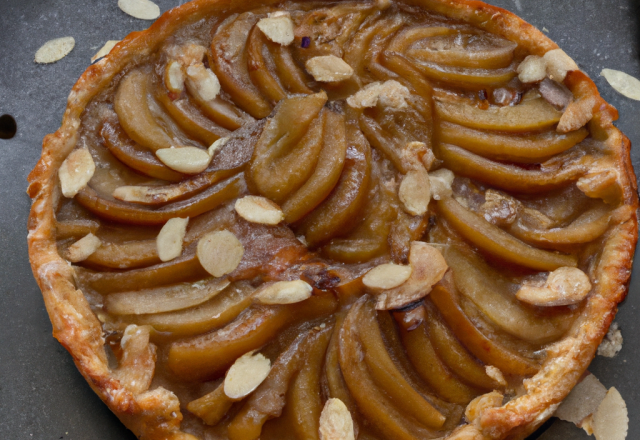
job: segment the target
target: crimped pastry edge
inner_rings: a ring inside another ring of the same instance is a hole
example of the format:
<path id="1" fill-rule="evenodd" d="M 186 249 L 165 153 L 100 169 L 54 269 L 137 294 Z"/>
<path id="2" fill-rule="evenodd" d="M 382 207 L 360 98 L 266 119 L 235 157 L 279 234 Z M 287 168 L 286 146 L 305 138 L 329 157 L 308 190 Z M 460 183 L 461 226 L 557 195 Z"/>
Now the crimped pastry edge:
<path id="1" fill-rule="evenodd" d="M 47 310 L 53 326 L 53 335 L 71 354 L 77 367 L 93 389 L 126 426 L 142 439 L 157 440 L 165 439 L 184 440 L 195 438 L 180 430 L 181 415 L 177 398 L 170 392 L 160 389 L 135 396 L 117 380 L 108 365 L 101 326 L 81 291 L 76 289 L 73 268 L 58 254 L 55 238 L 54 206 L 61 195 L 56 172 L 76 143 L 81 115 L 87 105 L 119 72 L 155 51 L 160 44 L 177 29 L 216 13 L 277 3 L 271 0 L 257 2 L 222 0 L 196 0 L 165 12 L 148 30 L 132 33 L 116 46 L 105 59 L 87 68 L 71 90 L 60 129 L 44 138 L 42 156 L 30 174 L 28 193 L 33 200 L 28 223 L 28 240 L 30 261 L 34 275 L 41 289 Z M 596 272 L 598 283 L 595 292 L 588 299 L 584 310 L 565 337 L 550 348 L 550 354 L 539 373 L 527 381 L 528 392 L 501 407 L 488 410 L 470 429 L 477 439 L 523 439 L 552 414 L 554 409 L 578 381 L 592 359 L 617 310 L 617 305 L 627 294 L 633 255 L 638 233 L 637 213 L 638 203 L 636 181 L 629 154 L 630 142 L 612 123 L 618 113 L 598 96 L 601 105 L 593 121 L 608 134 L 607 146 L 614 155 L 623 189 L 625 203 L 634 209 L 629 219 L 609 230 L 604 250 Z M 540 55 L 559 47 L 534 27 L 508 11 L 474 0 L 404 0 L 408 4 L 419 6 L 474 25 L 517 42 L 534 54 Z"/>

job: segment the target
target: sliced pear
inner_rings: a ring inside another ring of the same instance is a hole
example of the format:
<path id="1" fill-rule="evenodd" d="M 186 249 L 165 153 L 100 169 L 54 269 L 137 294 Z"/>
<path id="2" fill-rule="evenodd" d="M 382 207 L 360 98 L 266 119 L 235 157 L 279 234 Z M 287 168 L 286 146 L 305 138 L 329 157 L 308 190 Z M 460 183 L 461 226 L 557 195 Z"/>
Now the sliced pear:
<path id="1" fill-rule="evenodd" d="M 407 173 L 409 169 L 402 157 L 402 150 L 404 146 L 400 144 L 401 140 L 397 139 L 386 131 L 373 119 L 363 114 L 359 117 L 359 124 L 360 128 L 370 144 L 377 150 L 383 153 L 393 164 L 395 168 L 403 174 Z"/>
<path id="2" fill-rule="evenodd" d="M 254 121 L 252 117 L 242 111 L 233 104 L 227 101 L 219 96 L 210 101 L 203 100 L 195 91 L 191 91 L 190 83 L 187 83 L 187 90 L 189 93 L 189 99 L 193 101 L 200 109 L 204 115 L 205 115 L 215 123 L 224 128 L 231 131 L 237 130 L 245 124 Z"/>
<path id="3" fill-rule="evenodd" d="M 276 71 L 279 78 L 280 82 L 287 91 L 291 93 L 309 94 L 314 93 L 308 86 L 310 79 L 304 70 L 299 66 L 295 62 L 288 47 L 277 44 L 270 44 L 269 49 L 273 57 Z"/>
<path id="4" fill-rule="evenodd" d="M 104 268 L 123 269 L 128 269 L 148 266 L 160 263 L 155 240 L 138 240 L 121 243 L 103 243 L 95 252 L 86 259 L 83 263 L 92 266 L 96 265 Z"/>
<path id="5" fill-rule="evenodd" d="M 278 80 L 271 71 L 264 57 L 268 41 L 263 32 L 255 25 L 249 35 L 247 43 L 247 52 L 248 74 L 254 84 L 266 99 L 267 99 L 274 105 L 281 100 L 286 98 L 287 94 Z"/>
<path id="6" fill-rule="evenodd" d="M 205 424 L 210 425 L 216 425 L 226 414 L 232 406 L 234 402 L 224 393 L 224 383 L 222 383 L 213 391 L 199 398 L 188 403 L 187 406 L 188 411 L 200 417 Z"/>
<path id="7" fill-rule="evenodd" d="M 480 89 L 490 87 L 496 88 L 506 84 L 517 75 L 515 64 L 501 69 L 474 69 L 461 67 L 443 66 L 435 63 L 423 62 L 417 62 L 413 64 L 425 77 L 431 80 L 450 84 L 458 87 Z"/>
<path id="8" fill-rule="evenodd" d="M 91 220 L 64 220 L 56 222 L 56 239 L 59 240 L 72 237 L 77 238 L 83 237 L 90 233 L 95 234 L 101 225 L 97 221 Z"/>

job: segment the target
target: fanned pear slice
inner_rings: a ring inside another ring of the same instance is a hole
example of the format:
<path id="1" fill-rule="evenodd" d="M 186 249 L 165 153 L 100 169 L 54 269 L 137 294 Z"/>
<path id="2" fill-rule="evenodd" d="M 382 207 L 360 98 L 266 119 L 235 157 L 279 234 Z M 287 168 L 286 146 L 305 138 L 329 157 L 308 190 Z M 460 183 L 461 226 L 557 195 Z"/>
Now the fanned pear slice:
<path id="1" fill-rule="evenodd" d="M 526 101 L 514 106 L 492 106 L 485 110 L 465 102 L 450 102 L 436 99 L 435 107 L 437 115 L 443 120 L 472 128 L 479 129 L 512 132 L 525 132 L 545 129 L 553 126 L 559 122 L 562 114 L 542 98 L 537 98 Z"/>
<path id="2" fill-rule="evenodd" d="M 171 147 L 174 143 L 172 139 L 155 119 L 149 107 L 150 91 L 150 81 L 148 75 L 140 70 L 134 70 L 122 79 L 114 99 L 114 107 L 121 125 L 127 134 L 137 143 L 153 151 Z"/>
<path id="3" fill-rule="evenodd" d="M 91 255 L 83 262 L 86 265 L 92 266 L 96 265 L 104 268 L 121 269 L 129 269 L 148 266 L 160 263 L 155 240 L 136 240 L 120 243 L 104 243 Z"/>
<path id="4" fill-rule="evenodd" d="M 116 293 L 107 296 L 105 300 L 105 306 L 108 312 L 117 315 L 162 313 L 184 309 L 196 306 L 212 298 L 223 290 L 229 285 L 229 280 L 224 279 L 212 279 L 205 282 L 193 283 L 183 283 L 170 286 Z"/>
<path id="5" fill-rule="evenodd" d="M 519 240 L 486 220 L 477 214 L 465 208 L 452 198 L 444 198 L 437 202 L 438 210 L 443 217 L 466 239 L 484 251 L 509 262 L 533 269 L 544 271 L 551 271 L 563 266 L 576 267 L 577 261 L 574 256 L 554 253 L 535 248 Z"/>
<path id="6" fill-rule="evenodd" d="M 479 89 L 487 87 L 499 87 L 506 84 L 517 75 L 515 65 L 499 69 L 477 69 L 449 66 L 443 66 L 435 63 L 425 62 L 415 62 L 414 65 L 425 77 L 431 80 L 442 82 L 465 88 Z"/>
<path id="7" fill-rule="evenodd" d="M 264 33 L 260 30 L 258 26 L 254 26 L 250 32 L 247 43 L 247 53 L 248 73 L 253 83 L 268 100 L 274 105 L 281 100 L 286 98 L 287 94 L 278 80 L 272 73 L 265 59 L 265 53 L 270 45 Z"/>

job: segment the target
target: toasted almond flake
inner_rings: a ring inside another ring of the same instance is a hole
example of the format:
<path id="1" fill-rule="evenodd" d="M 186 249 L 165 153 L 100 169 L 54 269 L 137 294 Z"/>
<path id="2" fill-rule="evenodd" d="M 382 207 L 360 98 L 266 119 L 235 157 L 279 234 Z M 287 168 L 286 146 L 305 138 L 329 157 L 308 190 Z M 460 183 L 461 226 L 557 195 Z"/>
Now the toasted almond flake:
<path id="1" fill-rule="evenodd" d="M 214 72 L 210 69 L 205 67 L 202 62 L 190 65 L 187 69 L 187 81 L 190 86 L 190 90 L 194 90 L 204 101 L 214 100 L 220 91 L 220 84 L 218 79 Z"/>
<path id="2" fill-rule="evenodd" d="M 409 266 L 404 266 L 391 263 L 385 263 L 377 266 L 367 272 L 362 280 L 364 285 L 373 289 L 391 289 L 399 286 L 408 280 L 413 269 Z"/>
<path id="3" fill-rule="evenodd" d="M 472 400 L 468 405 L 465 411 L 465 416 L 468 421 L 472 422 L 479 418 L 486 409 L 488 409 L 501 406 L 504 398 L 503 394 L 498 391 L 492 391 L 492 392 L 479 396 Z"/>
<path id="4" fill-rule="evenodd" d="M 596 440 L 625 440 L 627 436 L 629 420 L 626 403 L 616 388 L 612 387 L 609 390 L 593 416 L 593 430 Z"/>
<path id="5" fill-rule="evenodd" d="M 264 285 L 254 294 L 257 301 L 263 304 L 290 304 L 303 301 L 311 297 L 313 289 L 309 284 L 301 280 L 296 280 L 292 281 L 281 281 L 273 283 L 269 283 Z"/>
<path id="6" fill-rule="evenodd" d="M 91 233 L 90 233 L 74 243 L 66 250 L 65 257 L 67 260 L 74 263 L 86 260 L 91 255 L 102 245 L 100 239 Z"/>
<path id="7" fill-rule="evenodd" d="M 242 259 L 244 253 L 244 249 L 241 243 L 234 234 L 226 230 L 209 233 L 199 240 L 197 247 L 197 256 L 204 269 L 212 275 L 216 277 L 220 277 L 229 273 L 236 269 Z"/>
<path id="8" fill-rule="evenodd" d="M 345 404 L 339 398 L 329 398 L 326 402 L 320 416 L 319 423 L 319 432 L 320 440 L 354 440 L 355 437 L 353 421 L 350 413 Z"/>
<path id="9" fill-rule="evenodd" d="M 231 138 L 227 137 L 224 137 L 219 139 L 212 143 L 210 147 L 208 149 L 208 153 L 210 157 L 213 157 L 217 151 L 223 148 L 229 140 Z"/>
<path id="10" fill-rule="evenodd" d="M 601 71 L 600 75 L 604 77 L 611 86 L 618 92 L 628 98 L 636 100 L 640 100 L 640 80 L 624 72 L 606 68 Z"/>
<path id="11" fill-rule="evenodd" d="M 607 389 L 602 384 L 594 375 L 588 373 L 581 382 L 576 385 L 555 411 L 554 416 L 562 420 L 570 422 L 578 425 L 587 417 L 595 412 L 607 393 Z"/>
<path id="12" fill-rule="evenodd" d="M 188 174 L 196 174 L 205 170 L 209 165 L 211 158 L 206 150 L 195 147 L 172 147 L 170 148 L 160 149 L 156 151 L 156 155 L 165 165 L 174 170 Z"/>
<path id="13" fill-rule="evenodd" d="M 112 49 L 121 41 L 119 40 L 108 40 L 102 47 L 91 59 L 92 63 L 101 58 L 104 57 L 109 54 Z"/>
<path id="14" fill-rule="evenodd" d="M 132 17 L 145 20 L 154 20 L 160 16 L 160 9 L 156 4 L 149 0 L 119 0 L 118 5 L 121 10 Z"/>
<path id="15" fill-rule="evenodd" d="M 267 38 L 272 41 L 281 45 L 286 46 L 292 43 L 294 39 L 294 27 L 293 22 L 289 14 L 274 15 L 275 13 L 258 21 L 257 25 Z"/>
<path id="16" fill-rule="evenodd" d="M 503 386 L 507 386 L 507 382 L 503 374 L 497 367 L 489 365 L 488 364 L 485 368 L 486 373 L 489 377 L 493 379 L 499 384 Z"/>
<path id="17" fill-rule="evenodd" d="M 325 82 L 338 82 L 350 78 L 354 72 L 352 68 L 342 59 L 334 55 L 326 55 L 314 57 L 308 60 L 305 65 L 308 72 L 313 76 L 316 81 Z"/>
<path id="18" fill-rule="evenodd" d="M 383 82 L 377 82 L 371 83 L 366 86 L 353 95 L 347 98 L 348 105 L 354 108 L 364 108 L 375 107 L 378 103 L 382 106 L 397 109 L 401 109 L 407 107 L 406 99 L 410 98 L 410 92 L 405 86 L 394 80 L 390 80 Z"/>
<path id="19" fill-rule="evenodd" d="M 207 48 L 199 44 L 192 42 L 187 42 L 189 43 L 179 45 L 175 44 L 169 45 L 164 48 L 164 51 L 167 55 L 168 59 L 176 60 L 186 67 L 202 62 L 207 51 Z"/>
<path id="20" fill-rule="evenodd" d="M 614 322 L 611 325 L 607 333 L 607 334 L 598 348 L 597 353 L 598 355 L 611 358 L 615 356 L 622 348 L 623 338 L 618 324 Z"/>
<path id="21" fill-rule="evenodd" d="M 560 133 L 566 133 L 577 130 L 587 124 L 593 117 L 594 108 L 597 104 L 597 100 L 595 96 L 586 96 L 569 103 L 561 117 L 556 129 Z"/>
<path id="22" fill-rule="evenodd" d="M 529 55 L 521 62 L 517 69 L 518 77 L 521 82 L 525 83 L 529 83 L 541 81 L 547 76 L 547 68 L 546 61 L 542 57 L 534 55 Z"/>
<path id="23" fill-rule="evenodd" d="M 165 85 L 170 92 L 179 93 L 183 91 L 184 87 L 185 75 L 183 71 L 182 64 L 176 60 L 172 60 L 168 62 L 165 68 L 164 81 Z"/>
<path id="24" fill-rule="evenodd" d="M 75 39 L 72 37 L 64 37 L 50 40 L 43 44 L 37 51 L 35 55 L 35 62 L 37 63 L 46 64 L 56 62 L 63 58 L 71 52 L 75 45 Z"/>
<path id="25" fill-rule="evenodd" d="M 406 212 L 412 215 L 422 215 L 426 213 L 431 197 L 431 192 L 429 175 L 425 169 L 421 168 L 422 169 L 412 170 L 407 173 L 403 179 L 399 187 L 398 194 Z"/>
<path id="26" fill-rule="evenodd" d="M 260 353 L 256 354 L 252 351 L 237 359 L 228 371 L 224 380 L 224 392 L 231 400 L 239 400 L 245 397 L 255 390 L 266 378 L 270 372 L 271 366 L 270 360 Z"/>
<path id="27" fill-rule="evenodd" d="M 172 260 L 178 257 L 182 253 L 183 241 L 186 232 L 186 228 L 190 218 L 173 218 L 167 221 L 158 234 L 156 241 L 158 253 L 160 260 L 164 262 Z"/>
<path id="28" fill-rule="evenodd" d="M 237 200 L 235 204 L 235 210 L 242 218 L 250 222 L 254 223 L 270 225 L 276 225 L 284 219 L 284 215 L 279 206 L 267 198 L 258 196 L 248 195 Z"/>
<path id="29" fill-rule="evenodd" d="M 150 202 L 149 197 L 150 187 L 146 186 L 123 186 L 115 189 L 112 196 L 116 199 L 128 202 L 141 202 L 146 203 Z"/>
<path id="30" fill-rule="evenodd" d="M 442 168 L 429 173 L 429 177 L 431 194 L 434 200 L 440 200 L 452 195 L 452 184 L 455 177 L 453 172 L 445 168 Z"/>
<path id="31" fill-rule="evenodd" d="M 409 257 L 409 261 L 412 271 L 408 280 L 400 286 L 391 289 L 385 290 L 377 296 L 376 309 L 381 310 L 389 310 L 401 308 L 424 297 L 430 293 L 432 286 L 438 282 L 444 275 L 448 267 L 444 258 L 438 249 L 426 243 L 418 241 L 411 242 Z"/>
<path id="32" fill-rule="evenodd" d="M 566 76 L 568 71 L 580 70 L 578 66 L 573 59 L 566 54 L 562 49 L 553 49 L 544 54 L 543 59 L 545 60 L 547 68 L 547 73 L 550 78 L 558 82 L 562 82 Z"/>
<path id="33" fill-rule="evenodd" d="M 64 196 L 68 198 L 73 198 L 80 190 L 84 188 L 91 179 L 95 171 L 95 164 L 91 155 L 87 148 L 82 148 L 72 151 L 62 164 L 58 173 L 61 186 L 61 190 Z"/>
<path id="34" fill-rule="evenodd" d="M 587 296 L 591 289 L 591 283 L 587 275 L 579 269 L 571 267 L 561 267 L 550 273 L 544 286 L 538 286 L 526 284 L 522 285 L 515 296 L 521 301 L 538 306 L 556 306 L 576 304 L 580 302 Z"/>

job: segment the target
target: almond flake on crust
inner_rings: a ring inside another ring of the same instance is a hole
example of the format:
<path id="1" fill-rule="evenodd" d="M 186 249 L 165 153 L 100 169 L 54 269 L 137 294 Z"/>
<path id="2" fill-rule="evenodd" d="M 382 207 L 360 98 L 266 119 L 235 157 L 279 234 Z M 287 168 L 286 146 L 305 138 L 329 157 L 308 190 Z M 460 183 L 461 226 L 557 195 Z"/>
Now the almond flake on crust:
<path id="1" fill-rule="evenodd" d="M 70 262 L 74 263 L 86 260 L 90 256 L 101 246 L 101 240 L 90 232 L 89 234 L 77 241 L 68 248 L 65 253 L 65 258 Z"/>
<path id="2" fill-rule="evenodd" d="M 62 164 L 58 172 L 62 192 L 65 197 L 69 198 L 73 198 L 80 190 L 84 188 L 91 179 L 95 171 L 95 164 L 91 154 L 87 148 L 83 148 L 72 151 Z"/>
<path id="3" fill-rule="evenodd" d="M 268 39 L 283 46 L 286 46 L 290 44 L 294 41 L 294 27 L 292 19 L 288 13 L 276 15 L 276 13 L 274 13 L 268 17 L 260 19 L 257 24 L 258 27 Z"/>
<path id="4" fill-rule="evenodd" d="M 156 155 L 165 165 L 174 170 L 188 174 L 197 174 L 205 170 L 209 165 L 211 158 L 207 151 L 196 147 L 190 147 L 175 147 L 160 149 L 156 151 Z"/>
<path id="5" fill-rule="evenodd" d="M 109 54 L 112 49 L 121 41 L 119 40 L 108 40 L 91 59 L 92 63 L 101 58 L 104 57 Z"/>
<path id="6" fill-rule="evenodd" d="M 394 80 L 389 80 L 384 82 L 377 82 L 371 83 L 361 89 L 353 95 L 347 98 L 348 105 L 354 108 L 365 108 L 374 107 L 379 103 L 384 107 L 389 107 L 395 109 L 401 109 L 407 107 L 406 99 L 410 98 L 410 92 L 405 86 Z"/>
<path id="7" fill-rule="evenodd" d="M 75 45 L 75 39 L 72 37 L 64 37 L 50 40 L 43 44 L 37 51 L 35 55 L 35 63 L 47 64 L 56 62 L 68 55 L 73 49 Z"/>
<path id="8" fill-rule="evenodd" d="M 597 353 L 598 355 L 610 358 L 614 357 L 618 352 L 622 349 L 623 339 L 618 323 L 615 322 L 611 324 L 609 329 L 602 342 L 598 348 Z"/>
<path id="9" fill-rule="evenodd" d="M 593 374 L 588 373 L 571 391 L 556 410 L 554 416 L 562 420 L 570 422 L 579 425 L 586 418 L 595 412 L 607 393 L 607 389 L 602 384 Z"/>
<path id="10" fill-rule="evenodd" d="M 244 249 L 241 243 L 234 234 L 226 230 L 208 233 L 200 239 L 197 246 L 197 256 L 200 263 L 207 272 L 216 277 L 220 277 L 232 272 L 236 269 L 240 262 L 244 253 Z"/>
<path id="11" fill-rule="evenodd" d="M 175 60 L 170 60 L 167 64 L 165 68 L 164 81 L 165 85 L 169 91 L 176 93 L 181 93 L 184 89 L 185 76 L 182 65 L 181 63 Z"/>
<path id="12" fill-rule="evenodd" d="M 320 440 L 355 440 L 353 420 L 349 411 L 345 404 L 338 398 L 329 398 L 326 402 L 320 416 L 319 425 L 319 432 Z"/>
<path id="13" fill-rule="evenodd" d="M 195 92 L 205 101 L 214 100 L 220 91 L 220 84 L 218 79 L 214 72 L 210 69 L 205 67 L 203 63 L 197 63 L 190 65 L 187 69 L 187 81 Z"/>
<path id="14" fill-rule="evenodd" d="M 247 195 L 237 200 L 234 205 L 237 213 L 244 219 L 250 222 L 254 223 L 270 225 L 276 225 L 284 219 L 284 215 L 279 206 L 267 198 L 259 196 Z"/>
<path id="15" fill-rule="evenodd" d="M 364 285 L 369 288 L 382 290 L 394 288 L 399 286 L 408 280 L 411 274 L 412 270 L 411 266 L 407 266 L 390 263 L 386 263 L 377 266 L 368 271 L 362 279 Z"/>
<path id="16" fill-rule="evenodd" d="M 327 55 L 323 56 L 317 56 L 310 59 L 306 62 L 306 70 L 313 76 L 316 81 L 323 82 L 337 82 L 345 80 L 351 77 L 354 72 L 351 66 L 348 65 L 343 59 L 333 55 Z"/>
<path id="17" fill-rule="evenodd" d="M 579 67 L 572 58 L 561 49 L 555 49 L 549 51 L 544 54 L 543 59 L 545 60 L 547 68 L 547 72 L 550 78 L 558 82 L 562 82 L 566 76 L 568 71 L 579 70 Z"/>
<path id="18" fill-rule="evenodd" d="M 252 351 L 237 359 L 228 371 L 224 380 L 224 392 L 231 400 L 239 400 L 245 397 L 255 390 L 266 378 L 270 372 L 271 366 L 270 360 L 260 353 L 256 354 Z"/>
<path id="19" fill-rule="evenodd" d="M 160 231 L 156 239 L 158 254 L 161 261 L 166 262 L 174 259 L 181 255 L 182 251 L 184 237 L 186 233 L 186 228 L 190 218 L 173 218 L 167 221 Z"/>
<path id="20" fill-rule="evenodd" d="M 144 20 L 154 20 L 160 16 L 160 9 L 156 4 L 149 0 L 118 0 L 118 7 L 124 12 L 132 17 Z"/>
<path id="21" fill-rule="evenodd" d="M 627 436 L 629 420 L 627 407 L 624 400 L 616 388 L 612 387 L 608 391 L 598 408 L 593 417 L 593 430 L 596 440 L 625 440 Z"/>
<path id="22" fill-rule="evenodd" d="M 600 75 L 604 77 L 614 90 L 626 97 L 635 100 L 640 100 L 640 80 L 624 72 L 606 68 L 601 71 Z"/>
<path id="23" fill-rule="evenodd" d="M 303 301 L 311 297 L 313 289 L 311 285 L 302 280 L 296 280 L 292 281 L 281 281 L 272 283 L 268 283 L 264 285 L 254 294 L 257 301 L 263 304 L 290 304 Z"/>
<path id="24" fill-rule="evenodd" d="M 422 215 L 426 213 L 431 197 L 431 192 L 429 176 L 425 168 L 409 171 L 403 178 L 398 191 L 398 195 L 406 212 L 412 215 Z"/>
<path id="25" fill-rule="evenodd" d="M 529 55 L 521 62 L 517 69 L 518 77 L 522 83 L 530 83 L 542 81 L 547 76 L 547 63 L 542 57 L 534 55 Z"/>
<path id="26" fill-rule="evenodd" d="M 588 294 L 591 290 L 592 286 L 588 276 L 584 272 L 577 268 L 571 267 L 560 267 L 549 274 L 544 286 L 537 286 L 524 284 L 516 293 L 516 297 L 521 301 L 538 306 L 559 306 L 575 304 L 581 302 Z"/>

